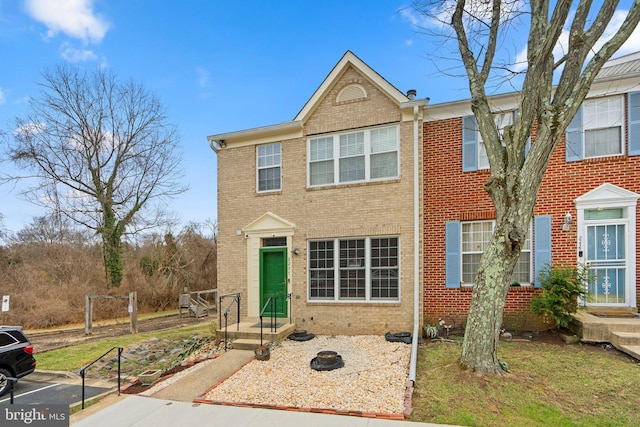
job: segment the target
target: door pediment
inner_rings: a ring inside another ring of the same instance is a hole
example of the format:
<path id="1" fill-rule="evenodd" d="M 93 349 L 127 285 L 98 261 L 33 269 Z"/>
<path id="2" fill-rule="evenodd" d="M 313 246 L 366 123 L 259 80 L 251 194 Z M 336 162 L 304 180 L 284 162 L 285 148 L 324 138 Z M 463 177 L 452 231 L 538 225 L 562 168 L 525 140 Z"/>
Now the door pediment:
<path id="1" fill-rule="evenodd" d="M 638 199 L 640 198 L 640 195 L 609 183 L 605 183 L 577 198 L 574 201 L 577 206 L 586 205 L 600 205 L 604 206 L 621 205 L 627 205 L 636 204 Z"/>
<path id="2" fill-rule="evenodd" d="M 295 224 L 282 218 L 279 216 L 270 212 L 267 212 L 242 228 L 244 233 L 253 235 L 266 233 L 271 234 L 276 234 L 280 236 L 292 235 L 295 227 Z"/>

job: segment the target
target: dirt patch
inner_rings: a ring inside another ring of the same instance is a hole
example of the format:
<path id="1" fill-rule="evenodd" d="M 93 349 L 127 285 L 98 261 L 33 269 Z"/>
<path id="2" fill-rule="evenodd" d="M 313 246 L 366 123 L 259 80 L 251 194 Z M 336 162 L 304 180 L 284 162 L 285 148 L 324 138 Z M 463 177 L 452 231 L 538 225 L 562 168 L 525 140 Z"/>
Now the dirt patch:
<path id="1" fill-rule="evenodd" d="M 144 385 L 137 379 L 128 386 L 124 388 L 121 392 L 125 394 L 136 394 L 141 393 L 147 390 L 151 387 L 163 381 L 168 379 L 179 372 L 187 369 L 191 367 L 191 365 L 178 365 L 164 372 L 158 380 L 154 384 L 148 385 Z"/>
<path id="2" fill-rule="evenodd" d="M 36 353 L 42 352 L 74 345 L 101 338 L 126 335 L 130 334 L 130 326 L 128 322 L 121 322 L 123 323 L 96 325 L 93 326 L 91 335 L 85 335 L 84 331 L 84 327 L 71 328 L 67 329 L 42 332 L 32 332 L 26 331 Z M 198 318 L 192 317 L 180 317 L 176 314 L 157 318 L 141 320 L 138 321 L 138 333 L 157 331 L 184 326 L 189 326 L 217 321 L 217 315 L 212 315 Z"/>

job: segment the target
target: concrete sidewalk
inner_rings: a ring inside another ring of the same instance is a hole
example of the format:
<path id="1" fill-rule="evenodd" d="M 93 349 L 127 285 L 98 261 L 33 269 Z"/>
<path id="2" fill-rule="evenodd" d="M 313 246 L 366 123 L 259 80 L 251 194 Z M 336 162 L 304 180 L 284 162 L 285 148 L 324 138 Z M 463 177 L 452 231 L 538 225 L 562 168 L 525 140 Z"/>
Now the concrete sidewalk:
<path id="1" fill-rule="evenodd" d="M 364 418 L 348 416 L 276 410 L 197 404 L 136 396 L 121 397 L 111 405 L 77 422 L 72 424 L 76 427 L 169 427 L 193 425 L 256 427 L 276 426 L 281 427 L 327 427 L 392 427 L 411 426 L 436 427 L 434 424 Z"/>
<path id="2" fill-rule="evenodd" d="M 191 402 L 195 399 L 204 395 L 206 391 L 216 384 L 230 376 L 249 362 L 254 359 L 254 351 L 232 349 L 222 354 L 215 359 L 209 360 L 199 363 L 185 371 L 180 372 L 173 377 L 142 393 L 143 396 L 149 396 L 160 399 L 187 402 Z"/>

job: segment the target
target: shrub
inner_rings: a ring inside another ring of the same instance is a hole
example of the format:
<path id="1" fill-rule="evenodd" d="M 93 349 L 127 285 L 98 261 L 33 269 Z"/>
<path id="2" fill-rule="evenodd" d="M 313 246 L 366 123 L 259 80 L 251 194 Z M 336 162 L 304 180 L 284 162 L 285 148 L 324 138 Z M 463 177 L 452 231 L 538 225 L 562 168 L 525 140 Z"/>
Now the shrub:
<path id="1" fill-rule="evenodd" d="M 587 298 L 586 287 L 588 277 L 586 268 L 582 266 L 576 267 L 569 267 L 565 266 L 552 268 L 547 265 L 540 274 L 540 283 L 542 290 L 542 294 L 533 298 L 531 302 L 531 308 L 534 313 L 553 320 L 557 329 L 567 328 L 578 308 L 578 298 Z"/>

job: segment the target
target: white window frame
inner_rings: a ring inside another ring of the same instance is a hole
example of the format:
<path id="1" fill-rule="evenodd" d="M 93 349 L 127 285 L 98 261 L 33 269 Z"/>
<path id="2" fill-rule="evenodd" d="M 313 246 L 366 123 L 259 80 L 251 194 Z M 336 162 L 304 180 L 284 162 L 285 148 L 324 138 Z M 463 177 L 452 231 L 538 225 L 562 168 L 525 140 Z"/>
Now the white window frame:
<path id="1" fill-rule="evenodd" d="M 496 220 L 480 220 L 476 221 L 467 221 L 461 222 L 460 229 L 460 275 L 462 286 L 473 286 L 476 282 L 467 282 L 463 279 L 465 278 L 464 265 L 465 256 L 472 255 L 483 255 L 485 248 L 478 248 L 475 250 L 465 250 L 465 245 L 467 243 L 464 238 L 465 234 L 464 230 L 466 225 L 477 224 L 491 224 L 491 231 L 488 239 L 490 239 L 495 229 Z M 524 282 L 518 281 L 521 286 L 532 286 L 532 278 L 534 274 L 533 265 L 534 252 L 533 247 L 534 243 L 531 238 L 533 235 L 532 225 L 530 223 L 526 240 L 528 243 L 528 248 L 525 242 L 525 248 L 521 249 L 521 253 L 529 253 L 529 280 Z M 512 282 L 517 280 L 512 277 Z M 490 240 L 485 241 L 488 244 Z"/>
<path id="2" fill-rule="evenodd" d="M 347 132 L 317 135 L 307 139 L 307 187 L 318 187 L 338 185 L 345 185 L 355 183 L 371 182 L 396 179 L 400 177 L 400 129 L 398 125 L 390 126 L 379 126 L 371 128 L 354 130 Z M 364 157 L 364 178 L 345 181 L 340 181 L 340 159 L 356 158 L 354 157 Z M 396 156 L 396 174 L 389 176 L 385 176 L 377 178 L 372 178 L 372 159 L 377 155 L 389 154 L 394 152 Z M 387 149 L 382 151 L 374 152 L 371 135 L 374 130 L 394 129 L 395 133 L 395 147 L 391 149 Z M 363 137 L 363 152 L 351 153 L 341 156 L 341 137 L 347 137 L 361 133 Z M 312 164 L 317 164 L 321 162 L 327 163 L 331 162 L 330 171 L 332 167 L 333 172 L 332 179 L 326 180 L 328 182 L 312 183 Z M 330 139 L 331 149 L 330 157 L 325 157 L 317 158 L 319 152 L 312 151 L 312 143 L 324 139 Z"/>
<path id="3" fill-rule="evenodd" d="M 257 193 L 263 193 L 281 191 L 282 187 L 282 148 L 281 143 L 258 145 L 256 148 L 256 189 Z M 260 187 L 260 172 L 271 169 L 278 169 L 279 183 L 278 188 L 272 188 L 261 190 Z M 269 148 L 267 147 L 278 147 L 278 155 L 261 154 L 261 150 Z M 266 161 L 262 161 L 263 158 Z"/>
<path id="4" fill-rule="evenodd" d="M 493 113 L 495 123 L 501 137 L 502 137 L 506 125 L 513 125 L 515 118 L 515 109 L 510 111 L 498 112 Z M 478 161 L 478 170 L 483 169 L 489 169 L 490 167 L 485 145 L 481 134 L 478 127 L 477 133 L 478 149 Z"/>
<path id="5" fill-rule="evenodd" d="M 331 239 L 319 239 L 309 240 L 308 245 L 308 253 L 311 254 L 311 244 L 313 242 L 333 242 L 332 264 L 333 268 L 320 268 L 312 269 L 311 264 L 311 255 L 308 260 L 308 276 L 307 297 L 310 302 L 329 302 L 346 303 L 355 302 L 396 303 L 400 301 L 401 293 L 401 279 L 400 275 L 401 269 L 401 245 L 399 236 L 373 236 L 369 237 L 350 237 Z M 396 252 L 396 265 L 377 267 L 372 266 L 372 239 L 396 239 L 397 243 Z M 383 298 L 372 297 L 372 277 L 376 271 L 389 270 L 396 271 L 397 283 L 397 297 Z M 348 271 L 351 269 L 356 270 L 364 270 L 365 293 L 365 297 L 341 297 L 341 272 Z M 333 271 L 333 297 L 319 297 L 311 295 L 311 277 L 314 271 L 327 271 L 328 269 Z M 350 267 L 348 258 L 345 258 L 348 265 L 342 267 L 340 261 L 341 242 L 352 241 L 352 240 L 363 241 L 364 245 L 364 257 L 360 260 L 356 258 L 353 259 L 354 265 Z"/>
<path id="6" fill-rule="evenodd" d="M 625 116 L 626 118 L 624 96 L 620 95 L 589 99 L 584 101 L 582 107 L 582 116 L 584 134 L 583 141 L 583 151 L 585 159 L 623 155 L 625 151 Z M 590 131 L 600 131 L 619 128 L 619 151 L 594 155 L 587 155 L 587 136 Z M 611 110 L 612 102 L 616 102 L 619 108 Z M 602 103 L 607 102 L 606 108 Z"/>

